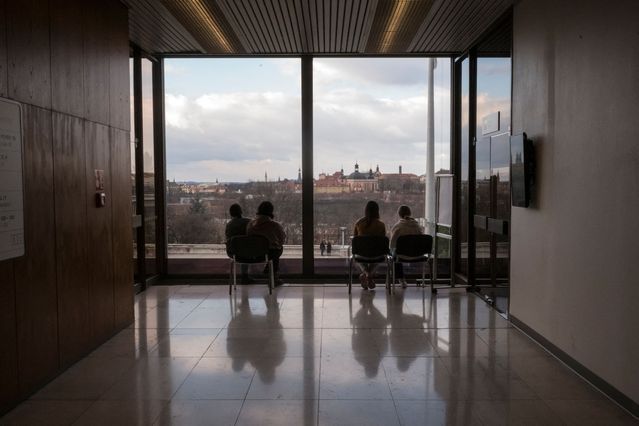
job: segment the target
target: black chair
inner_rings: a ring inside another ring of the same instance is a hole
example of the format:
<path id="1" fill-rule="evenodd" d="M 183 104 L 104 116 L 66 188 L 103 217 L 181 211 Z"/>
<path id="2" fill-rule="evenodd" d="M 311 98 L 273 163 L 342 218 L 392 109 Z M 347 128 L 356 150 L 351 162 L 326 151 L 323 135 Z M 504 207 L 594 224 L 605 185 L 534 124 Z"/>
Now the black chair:
<path id="1" fill-rule="evenodd" d="M 268 282 L 269 290 L 269 294 L 272 294 L 272 290 L 274 286 L 274 273 L 272 260 L 268 258 L 269 246 L 269 242 L 266 237 L 259 235 L 250 235 L 246 236 L 238 236 L 232 237 L 229 243 L 229 248 L 228 253 L 231 258 L 231 268 L 232 280 L 229 284 L 229 294 L 232 294 L 232 289 L 237 287 L 236 264 L 251 264 L 264 263 L 268 265 L 269 273 L 269 278 Z"/>
<path id="2" fill-rule="evenodd" d="M 389 290 L 389 270 L 390 266 L 389 245 L 389 239 L 385 236 L 356 236 L 352 238 L 351 254 L 349 261 L 349 271 L 348 292 L 351 293 L 353 277 L 352 276 L 353 262 L 368 264 L 383 263 L 387 264 L 386 279 L 386 289 Z"/>
<path id="3" fill-rule="evenodd" d="M 433 238 L 431 235 L 403 235 L 398 237 L 394 254 L 392 255 L 393 267 L 392 286 L 394 292 L 394 288 L 396 279 L 395 274 L 395 263 L 415 263 L 422 262 L 422 286 L 424 285 L 425 279 L 425 268 L 427 263 L 430 271 L 431 292 L 436 294 L 437 290 L 434 287 L 432 260 Z"/>

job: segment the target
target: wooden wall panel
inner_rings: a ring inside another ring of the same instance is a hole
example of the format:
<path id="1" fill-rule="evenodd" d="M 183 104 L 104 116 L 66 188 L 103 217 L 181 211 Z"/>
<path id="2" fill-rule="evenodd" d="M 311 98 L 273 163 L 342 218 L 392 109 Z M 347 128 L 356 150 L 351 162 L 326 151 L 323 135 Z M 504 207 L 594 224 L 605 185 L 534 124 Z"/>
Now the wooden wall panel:
<path id="1" fill-rule="evenodd" d="M 110 158 L 109 127 L 86 121 L 85 126 L 86 170 L 88 225 L 88 240 L 87 255 L 91 266 L 89 272 L 89 300 L 91 335 L 94 344 L 101 342 L 112 334 L 114 330 L 114 309 L 112 231 L 113 230 L 111 209 L 113 193 L 111 183 Z M 107 195 L 107 206 L 98 209 L 95 205 L 95 192 L 94 173 L 96 169 L 104 171 L 105 183 L 105 191 Z"/>
<path id="2" fill-rule="evenodd" d="M 100 0 L 87 0 L 81 3 L 84 40 L 84 80 L 85 110 L 84 117 L 89 120 L 104 124 L 109 124 L 109 38 L 107 20 L 109 9 L 114 3 Z"/>
<path id="3" fill-rule="evenodd" d="M 4 412 L 14 404 L 18 399 L 17 351 L 16 332 L 15 301 L 15 287 L 13 261 L 12 260 L 0 262 L 0 340 L 2 343 L 2 348 L 0 351 L 0 379 L 0 413 Z"/>
<path id="4" fill-rule="evenodd" d="M 6 31 L 0 31 L 0 96 L 7 97 L 8 93 L 8 73 L 7 66 L 8 68 L 7 58 Z M 5 0 L 0 0 L 0 29 L 6 29 Z"/>
<path id="5" fill-rule="evenodd" d="M 132 322 L 134 318 L 133 307 L 133 260 L 132 225 L 131 220 L 132 214 L 131 185 L 130 133 L 117 129 L 111 129 L 111 162 L 112 188 L 113 242 L 115 323 L 116 327 L 123 327 Z"/>
<path id="6" fill-rule="evenodd" d="M 8 67 L 8 92 L 10 97 L 16 100 L 44 108 L 51 108 L 50 61 L 49 24 L 49 14 L 48 3 L 37 0 L 10 1 L 6 0 L 6 18 Z"/>
<path id="7" fill-rule="evenodd" d="M 86 163 L 84 132 L 84 124 L 82 119 L 54 112 L 53 117 L 53 152 L 55 176 L 55 206 L 57 266 L 58 313 L 60 355 L 61 365 L 66 366 L 75 361 L 86 352 L 90 342 L 87 243 L 87 208 Z"/>
<path id="8" fill-rule="evenodd" d="M 20 394 L 24 396 L 48 380 L 59 369 L 58 342 L 55 236 L 52 142 L 51 137 L 51 111 L 23 104 L 23 134 L 25 202 L 25 235 L 26 255 L 22 258 L 15 260 L 16 306 L 18 353 L 19 360 L 18 371 Z"/>
<path id="9" fill-rule="evenodd" d="M 109 65 L 110 87 L 109 121 L 111 126 L 125 130 L 130 130 L 130 92 L 129 69 L 129 61 L 128 16 L 128 10 L 123 4 L 118 4 L 119 7 L 114 7 L 110 9 L 110 16 L 109 23 L 110 29 L 109 34 L 110 38 Z"/>
<path id="10" fill-rule="evenodd" d="M 51 22 L 51 78 L 52 106 L 54 110 L 80 117 L 84 114 L 84 86 L 83 77 L 84 71 L 82 26 L 78 24 L 82 21 L 82 13 L 75 0 L 50 0 Z"/>

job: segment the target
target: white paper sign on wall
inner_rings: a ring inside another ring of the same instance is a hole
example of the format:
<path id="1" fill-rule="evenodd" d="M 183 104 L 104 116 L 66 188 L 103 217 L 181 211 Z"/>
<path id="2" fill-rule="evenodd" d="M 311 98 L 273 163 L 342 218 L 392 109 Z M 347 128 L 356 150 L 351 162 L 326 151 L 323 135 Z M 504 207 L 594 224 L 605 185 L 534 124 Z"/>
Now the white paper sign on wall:
<path id="1" fill-rule="evenodd" d="M 24 237 L 23 191 L 23 176 L 21 110 L 20 104 L 0 97 L 0 261 L 23 256 L 25 252 Z"/>

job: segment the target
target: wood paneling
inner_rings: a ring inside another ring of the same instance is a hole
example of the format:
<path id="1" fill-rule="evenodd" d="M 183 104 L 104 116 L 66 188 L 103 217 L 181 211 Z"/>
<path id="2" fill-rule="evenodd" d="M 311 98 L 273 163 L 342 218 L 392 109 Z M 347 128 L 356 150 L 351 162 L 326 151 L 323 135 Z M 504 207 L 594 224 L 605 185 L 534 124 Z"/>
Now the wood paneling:
<path id="1" fill-rule="evenodd" d="M 109 124 L 109 37 L 107 19 L 110 3 L 99 0 L 85 0 L 82 4 L 82 19 L 84 39 L 84 95 L 85 109 L 84 118 L 103 124 Z"/>
<path id="2" fill-rule="evenodd" d="M 130 93 L 129 70 L 129 50 L 128 27 L 128 11 L 125 6 L 117 3 L 117 7 L 113 7 L 109 9 L 109 66 L 110 88 L 110 98 L 109 121 L 111 126 L 125 130 L 130 130 Z"/>
<path id="3" fill-rule="evenodd" d="M 49 30 L 49 14 L 48 3 L 37 0 L 25 0 L 21 1 L 6 1 L 6 18 L 8 65 L 8 89 L 9 97 L 19 101 L 45 108 L 51 108 L 50 61 Z"/>
<path id="4" fill-rule="evenodd" d="M 25 202 L 25 256 L 14 261 L 15 269 L 17 334 L 19 364 L 18 369 L 20 395 L 25 396 L 31 391 L 41 385 L 57 371 L 59 366 L 58 343 L 55 235 L 52 143 L 51 138 L 51 111 L 23 104 L 23 134 Z"/>
<path id="5" fill-rule="evenodd" d="M 89 300 L 91 335 L 94 344 L 101 342 L 112 334 L 114 330 L 114 301 L 113 278 L 113 244 L 111 207 L 113 194 L 111 184 L 110 157 L 109 127 L 86 121 L 85 126 L 86 168 L 88 235 L 87 257 L 91 266 L 89 272 Z M 107 203 L 106 207 L 97 208 L 95 204 L 95 184 L 94 173 L 95 169 L 104 171 L 104 180 Z"/>
<path id="6" fill-rule="evenodd" d="M 62 366 L 66 366 L 76 360 L 86 352 L 90 339 L 89 315 L 87 239 L 87 196 L 85 159 L 84 120 L 53 112 L 53 137 L 55 180 L 55 205 L 57 265 L 58 313 L 60 356 Z"/>
<path id="7" fill-rule="evenodd" d="M 12 260 L 0 262 L 0 303 L 0 340 L 2 343 L 2 348 L 0 351 L 0 379 L 0 414 L 9 408 L 18 400 L 17 352 L 16 333 L 15 300 L 15 286 L 13 264 Z"/>
<path id="8" fill-rule="evenodd" d="M 8 93 L 8 72 L 6 36 L 6 31 L 0 31 L 0 96 L 6 97 Z M 0 28 L 2 29 L 6 28 L 5 0 L 0 0 Z"/>
<path id="9" fill-rule="evenodd" d="M 132 255 L 133 257 L 132 226 L 131 222 L 132 210 L 131 190 L 132 186 L 130 152 L 130 136 L 128 132 L 117 129 L 111 129 L 111 171 L 112 179 L 111 183 L 113 227 L 113 255 L 115 324 L 116 328 L 125 326 L 133 321 L 133 287 L 132 283 L 133 271 Z"/>
<path id="10" fill-rule="evenodd" d="M 82 28 L 79 24 L 82 20 L 82 9 L 77 6 L 77 0 L 50 0 L 51 20 L 51 76 L 52 106 L 54 110 L 81 117 L 84 112 L 84 80 L 83 39 Z"/>

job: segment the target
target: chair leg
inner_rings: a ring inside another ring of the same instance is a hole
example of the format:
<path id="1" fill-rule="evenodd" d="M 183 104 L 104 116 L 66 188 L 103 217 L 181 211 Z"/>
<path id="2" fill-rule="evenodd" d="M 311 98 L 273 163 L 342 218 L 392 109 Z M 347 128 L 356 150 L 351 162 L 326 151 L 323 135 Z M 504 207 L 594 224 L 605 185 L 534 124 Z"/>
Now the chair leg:
<path id="1" fill-rule="evenodd" d="M 387 270 L 387 282 L 391 271 L 390 270 L 391 266 L 392 267 L 392 271 L 394 275 L 394 264 L 390 262 L 388 262 L 387 265 L 388 265 Z M 390 286 L 388 287 L 391 288 L 391 291 L 394 295 L 395 291 L 395 281 L 394 278 Z M 391 287 L 392 285 L 392 289 Z"/>
<path id="2" fill-rule="evenodd" d="M 352 270 L 353 262 L 352 258 L 350 259 L 349 260 L 349 276 L 348 285 L 348 294 L 351 294 L 352 284 Z"/>
<path id="3" fill-rule="evenodd" d="M 273 289 L 275 285 L 274 276 L 274 272 L 273 261 L 271 260 L 268 261 L 269 267 L 270 278 L 269 283 L 269 294 L 272 294 L 272 289 Z"/>
<path id="4" fill-rule="evenodd" d="M 229 295 L 233 294 L 232 293 L 233 285 L 235 279 L 234 272 L 234 260 L 231 260 L 229 274 Z"/>
<path id="5" fill-rule="evenodd" d="M 429 262 L 430 276 L 430 280 L 431 292 L 432 294 L 436 294 L 437 292 L 437 288 L 436 290 L 434 286 L 433 267 L 432 262 L 432 258 L 429 258 L 428 264 Z"/>
<path id="6" fill-rule="evenodd" d="M 427 262 L 423 262 L 422 265 L 422 271 L 421 286 L 425 286 L 425 270 L 426 266 L 425 263 Z"/>

